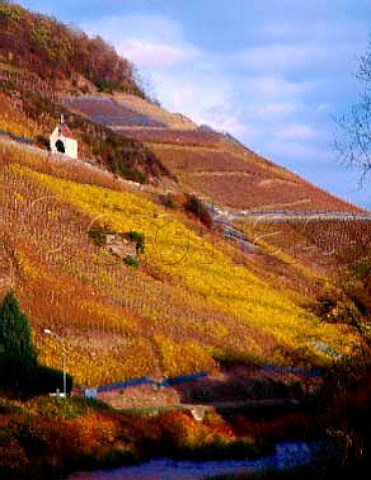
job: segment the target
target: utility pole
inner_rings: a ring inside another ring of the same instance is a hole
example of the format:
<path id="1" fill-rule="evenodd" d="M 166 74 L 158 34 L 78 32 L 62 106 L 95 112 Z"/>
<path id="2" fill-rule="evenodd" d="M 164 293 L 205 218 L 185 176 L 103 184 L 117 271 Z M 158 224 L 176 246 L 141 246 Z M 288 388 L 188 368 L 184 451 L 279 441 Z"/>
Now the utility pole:
<path id="1" fill-rule="evenodd" d="M 63 394 L 64 398 L 67 398 L 66 369 L 66 353 L 67 355 L 64 339 L 50 329 L 44 329 L 44 333 L 52 336 L 57 339 L 60 343 L 62 347 L 63 353 Z"/>

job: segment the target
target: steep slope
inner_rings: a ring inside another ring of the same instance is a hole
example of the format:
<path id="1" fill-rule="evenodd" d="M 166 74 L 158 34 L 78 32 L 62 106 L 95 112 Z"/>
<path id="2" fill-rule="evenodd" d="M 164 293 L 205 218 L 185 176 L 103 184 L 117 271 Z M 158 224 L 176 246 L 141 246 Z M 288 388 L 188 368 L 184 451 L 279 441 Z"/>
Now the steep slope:
<path id="1" fill-rule="evenodd" d="M 12 102 L 11 109 L 24 113 L 26 125 L 31 121 L 38 123 L 39 131 L 31 128 L 30 137 L 47 144 L 47 137 L 61 114 L 71 112 L 66 118 L 79 139 L 81 156 L 97 160 L 119 175 L 141 182 L 158 181 L 160 177 L 172 180 L 178 179 L 182 190 L 191 191 L 231 209 L 262 209 L 359 211 L 360 209 L 322 190 L 289 171 L 259 156 L 229 136 L 218 133 L 204 126 L 200 127 L 182 115 L 168 112 L 146 98 L 144 93 L 135 82 L 131 63 L 121 57 L 99 37 L 91 39 L 81 32 L 76 31 L 47 16 L 29 12 L 21 6 L 2 1 L 0 5 L 0 88 Z M 176 191 L 180 186 L 170 184 Z M 13 121 L 8 128 L 16 128 Z"/>
<path id="2" fill-rule="evenodd" d="M 276 209 L 313 211 L 317 210 L 360 211 L 361 209 L 322 190 L 289 171 L 259 156 L 229 136 L 220 134 L 204 126 L 199 127 L 183 119 L 179 123 L 179 116 L 172 115 L 142 99 L 139 104 L 132 102 L 130 96 L 83 96 L 65 99 L 66 106 L 72 111 L 77 112 L 94 121 L 100 122 L 122 136 L 144 142 L 156 156 L 181 182 L 183 188 L 196 192 L 202 196 L 233 209 Z"/>
<path id="3" fill-rule="evenodd" d="M 148 374 L 158 376 L 217 369 L 222 359 L 259 362 L 322 363 L 327 357 L 315 346 L 319 341 L 336 351 L 347 353 L 352 344 L 359 342 L 356 331 L 344 325 L 328 325 L 298 305 L 298 299 L 293 292 L 273 288 L 275 278 L 263 281 L 248 264 L 234 263 L 235 248 L 211 232 L 202 231 L 180 212 L 170 213 L 154 203 L 147 194 L 139 193 L 118 181 L 95 173 L 89 178 L 89 168 L 72 169 L 68 166 L 7 144 L 2 144 L 1 153 L 4 194 L 1 198 L 3 270 L 3 288 L 14 287 L 31 319 L 41 356 L 48 364 L 59 365 L 58 345 L 42 333 L 44 328 L 52 328 L 65 338 L 68 346 L 68 369 L 80 383 L 91 385 Z M 106 243 L 97 243 L 91 231 L 118 237 L 133 230 L 145 235 L 145 253 L 138 255 L 140 265 L 137 269 L 125 264 L 122 257 L 109 249 Z"/>
<path id="4" fill-rule="evenodd" d="M 100 37 L 90 38 L 84 33 L 61 23 L 45 15 L 31 12 L 19 5 L 2 0 L 0 4 L 0 66 L 8 70 L 19 72 L 27 71 L 49 83 L 60 88 L 68 89 L 79 88 L 85 91 L 91 88 L 108 91 L 117 90 L 130 92 L 144 97 L 144 94 L 133 78 L 133 68 L 129 61 L 118 56 L 114 49 L 108 46 Z"/>
<path id="5" fill-rule="evenodd" d="M 116 52 L 98 37 L 92 39 L 83 33 L 75 31 L 70 28 L 47 16 L 30 12 L 18 5 L 2 1 L 0 7 L 0 100 L 1 104 L 0 121 L 0 129 L 13 134 L 21 134 L 47 148 L 49 136 L 62 114 L 67 114 L 68 110 L 63 105 L 63 100 L 66 95 L 77 95 L 90 90 L 95 93 L 102 91 L 130 92 L 131 96 L 146 97 L 133 78 L 132 67 L 128 61 L 119 57 Z M 68 115 L 68 121 L 79 141 L 79 151 L 81 156 L 97 162 L 118 174 L 136 181 L 143 182 L 154 180 L 161 175 L 168 175 L 168 171 L 148 149 L 141 142 L 121 137 L 105 127 L 76 115 Z"/>
<path id="6" fill-rule="evenodd" d="M 60 345 L 42 331 L 49 327 L 62 336 L 68 348 L 68 369 L 79 383 L 91 386 L 143 375 L 162 377 L 202 370 L 215 371 L 226 362 L 263 362 L 311 366 L 333 361 L 329 352 L 347 354 L 364 340 L 356 325 L 344 322 L 329 323 L 315 313 L 318 297 L 324 290 L 337 291 L 327 277 L 330 270 L 317 264 L 318 257 L 295 256 L 285 245 L 282 234 L 279 252 L 261 239 L 261 226 L 241 225 L 255 244 L 250 248 L 226 238 L 218 226 L 207 227 L 182 207 L 188 192 L 194 192 L 225 207 L 355 211 L 360 209 L 332 196 L 286 170 L 262 158 L 229 137 L 199 126 L 181 115 L 169 113 L 146 98 L 132 78 L 130 65 L 98 39 L 92 40 L 44 16 L 29 12 L 21 7 L 2 1 L 0 5 L 1 39 L 0 108 L 0 177 L 0 293 L 13 287 L 31 321 L 42 362 L 60 367 Z M 48 154 L 47 137 L 63 112 L 80 143 L 81 161 Z M 90 49 L 99 49 L 98 61 L 91 66 Z M 26 137 L 28 144 L 13 141 L 19 135 Z"/>

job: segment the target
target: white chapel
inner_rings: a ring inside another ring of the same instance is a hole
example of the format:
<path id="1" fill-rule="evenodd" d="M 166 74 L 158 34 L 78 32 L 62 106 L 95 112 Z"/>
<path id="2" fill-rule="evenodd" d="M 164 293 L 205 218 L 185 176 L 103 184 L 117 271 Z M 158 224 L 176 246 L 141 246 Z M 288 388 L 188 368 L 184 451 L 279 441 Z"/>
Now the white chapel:
<path id="1" fill-rule="evenodd" d="M 60 154 L 64 154 L 74 159 L 78 159 L 78 143 L 74 135 L 70 129 L 65 122 L 63 114 L 61 117 L 60 122 L 50 136 L 50 147 L 53 154 L 59 153 Z"/>

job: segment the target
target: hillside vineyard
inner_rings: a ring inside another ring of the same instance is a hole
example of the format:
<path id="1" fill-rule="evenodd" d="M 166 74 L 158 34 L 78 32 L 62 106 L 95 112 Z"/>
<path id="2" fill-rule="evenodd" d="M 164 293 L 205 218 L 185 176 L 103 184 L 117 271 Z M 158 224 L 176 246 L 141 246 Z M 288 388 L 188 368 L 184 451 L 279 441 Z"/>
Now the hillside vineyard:
<path id="1" fill-rule="evenodd" d="M 364 210 L 326 192 L 288 170 L 254 153 L 229 135 L 198 124 L 178 113 L 170 113 L 148 98 L 133 77 L 133 66 L 98 37 L 92 38 L 47 16 L 33 13 L 16 4 L 0 2 L 0 148 L 1 188 L 0 287 L 2 296 L 12 288 L 30 320 L 40 359 L 45 365 L 60 368 L 60 345 L 57 339 L 43 333 L 52 326 L 68 347 L 67 368 L 76 383 L 85 388 L 147 376 L 158 379 L 203 372 L 214 375 L 231 365 L 277 365 L 311 369 L 328 365 L 333 361 L 332 352 L 342 358 L 363 344 L 369 309 L 369 284 L 364 276 L 357 284 L 343 289 L 349 266 L 369 257 L 371 216 Z"/>

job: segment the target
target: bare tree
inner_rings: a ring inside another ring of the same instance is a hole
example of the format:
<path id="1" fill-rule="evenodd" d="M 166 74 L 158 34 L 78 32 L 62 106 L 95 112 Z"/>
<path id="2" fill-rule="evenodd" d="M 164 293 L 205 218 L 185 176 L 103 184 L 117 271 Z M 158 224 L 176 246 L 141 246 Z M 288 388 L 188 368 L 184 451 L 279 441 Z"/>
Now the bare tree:
<path id="1" fill-rule="evenodd" d="M 370 179 L 371 175 L 371 34 L 368 46 L 365 54 L 360 57 L 360 62 L 357 77 L 362 84 L 362 93 L 357 103 L 353 104 L 349 112 L 336 120 L 339 130 L 336 135 L 335 142 L 335 147 L 340 156 L 341 161 L 345 164 L 355 168 L 360 171 L 360 183 L 361 185 Z"/>

